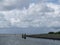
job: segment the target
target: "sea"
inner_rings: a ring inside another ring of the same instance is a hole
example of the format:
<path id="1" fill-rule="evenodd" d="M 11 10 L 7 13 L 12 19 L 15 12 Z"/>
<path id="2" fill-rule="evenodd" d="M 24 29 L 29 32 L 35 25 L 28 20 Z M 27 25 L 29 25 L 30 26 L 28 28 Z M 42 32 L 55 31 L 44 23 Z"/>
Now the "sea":
<path id="1" fill-rule="evenodd" d="M 22 37 L 21 33 L 20 35 L 13 34 L 15 35 L 0 35 L 0 45 L 60 45 L 60 41 L 59 40 L 55 40 L 45 39 L 35 38 L 31 38 L 27 37 L 26 39 L 22 38 Z"/>

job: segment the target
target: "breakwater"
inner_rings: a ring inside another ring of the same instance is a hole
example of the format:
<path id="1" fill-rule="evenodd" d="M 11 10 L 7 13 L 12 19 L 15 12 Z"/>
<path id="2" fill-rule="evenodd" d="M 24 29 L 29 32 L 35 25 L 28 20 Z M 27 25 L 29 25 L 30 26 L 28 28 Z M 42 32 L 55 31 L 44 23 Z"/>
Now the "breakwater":
<path id="1" fill-rule="evenodd" d="M 26 39 L 26 37 L 37 38 L 49 39 L 56 40 L 60 40 L 60 34 L 36 34 L 32 35 L 34 34 L 30 35 L 25 35 L 27 34 L 23 35 L 24 39 Z"/>

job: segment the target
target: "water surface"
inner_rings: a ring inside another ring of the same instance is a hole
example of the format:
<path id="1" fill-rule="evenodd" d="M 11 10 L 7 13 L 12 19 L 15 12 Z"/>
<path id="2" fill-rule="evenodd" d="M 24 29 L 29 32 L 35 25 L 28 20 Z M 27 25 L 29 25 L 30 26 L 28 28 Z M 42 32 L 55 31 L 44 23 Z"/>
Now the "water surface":
<path id="1" fill-rule="evenodd" d="M 0 36 L 0 45 L 60 45 L 60 41 L 56 40 L 53 40 L 43 39 L 31 38 L 23 39 L 22 40 L 21 35 L 16 36 L 18 35 L 13 35 L 11 36 Z"/>

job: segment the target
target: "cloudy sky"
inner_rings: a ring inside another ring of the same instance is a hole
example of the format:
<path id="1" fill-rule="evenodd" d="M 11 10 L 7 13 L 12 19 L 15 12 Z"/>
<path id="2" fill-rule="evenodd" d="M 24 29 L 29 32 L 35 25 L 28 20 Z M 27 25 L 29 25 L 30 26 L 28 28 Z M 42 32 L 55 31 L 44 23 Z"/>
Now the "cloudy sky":
<path id="1" fill-rule="evenodd" d="M 37 28 L 35 27 L 39 28 L 43 27 L 52 28 L 56 28 L 57 29 L 58 28 L 59 30 L 60 26 L 60 0 L 0 0 L 0 28 L 6 28 L 14 26 L 16 27 L 23 28 L 27 28 L 32 27 Z"/>

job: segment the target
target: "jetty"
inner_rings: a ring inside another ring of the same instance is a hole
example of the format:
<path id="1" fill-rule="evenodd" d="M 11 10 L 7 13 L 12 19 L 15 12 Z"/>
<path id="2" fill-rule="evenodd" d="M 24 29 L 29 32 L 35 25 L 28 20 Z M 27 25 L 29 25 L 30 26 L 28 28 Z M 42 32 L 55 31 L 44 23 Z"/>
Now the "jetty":
<path id="1" fill-rule="evenodd" d="M 60 34 L 33 34 L 29 35 L 23 34 L 22 36 L 25 40 L 27 36 L 28 37 L 33 38 L 38 38 L 47 39 L 58 40 L 60 40 Z"/>
<path id="2" fill-rule="evenodd" d="M 22 38 L 26 39 L 27 35 L 26 37 L 26 34 L 22 34 Z"/>

